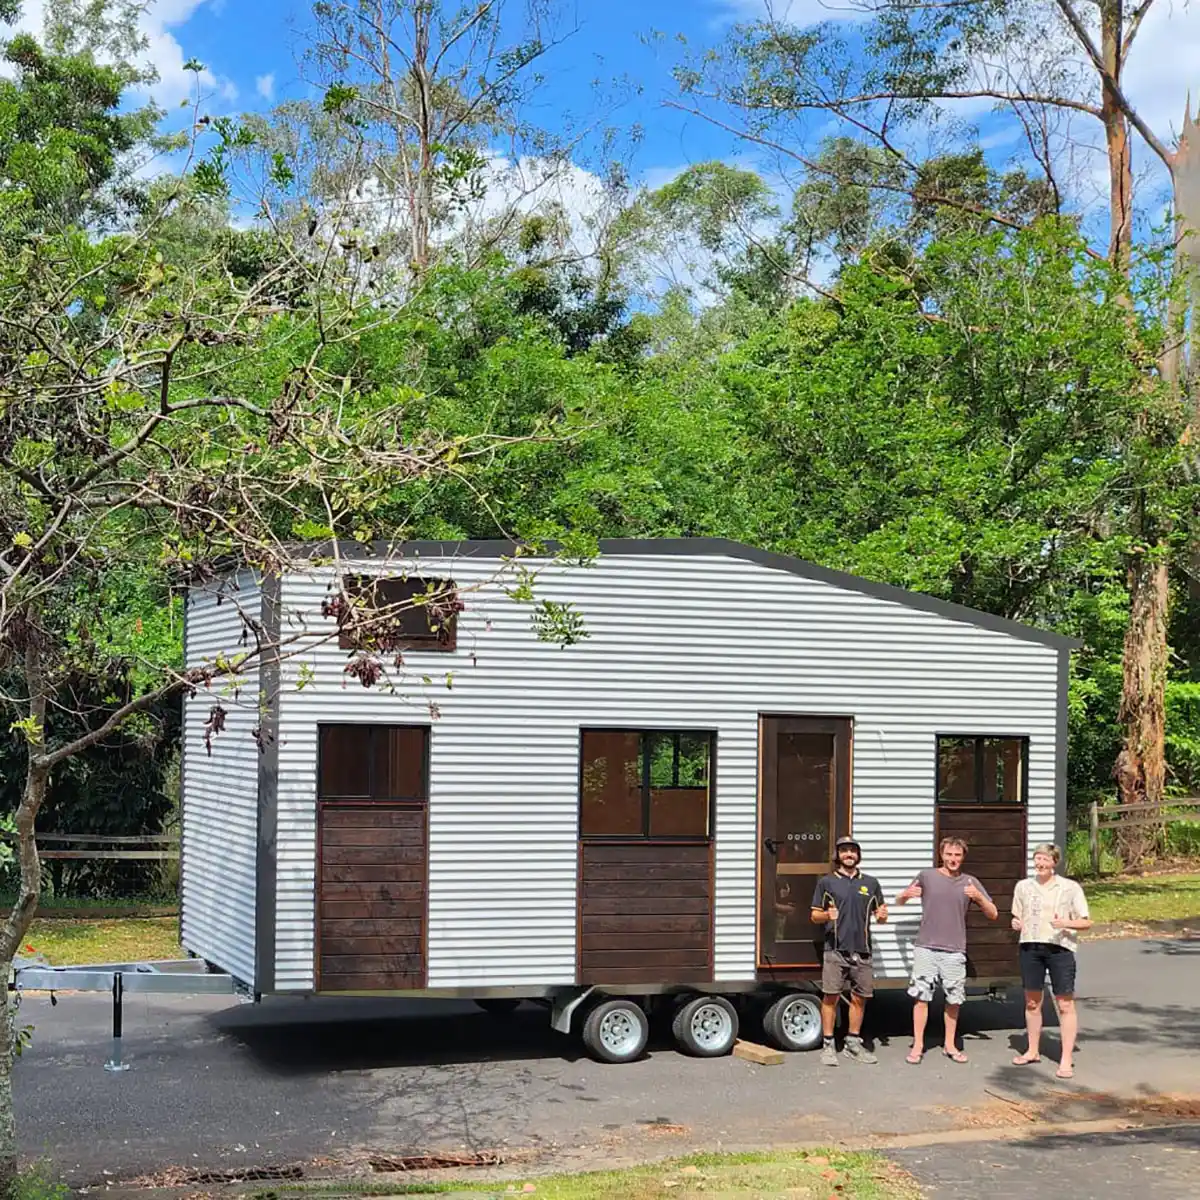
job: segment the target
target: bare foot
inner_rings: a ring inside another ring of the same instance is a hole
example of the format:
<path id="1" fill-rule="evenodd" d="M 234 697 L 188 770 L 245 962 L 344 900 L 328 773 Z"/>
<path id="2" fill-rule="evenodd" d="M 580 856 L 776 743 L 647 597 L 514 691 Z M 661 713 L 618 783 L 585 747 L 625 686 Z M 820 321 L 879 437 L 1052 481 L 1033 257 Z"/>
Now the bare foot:
<path id="1" fill-rule="evenodd" d="M 1026 1065 L 1040 1062 L 1040 1054 L 1036 1052 L 1031 1053 L 1028 1051 L 1013 1058 L 1012 1065 Z"/>
<path id="2" fill-rule="evenodd" d="M 906 1057 L 906 1062 L 911 1065 L 918 1065 L 922 1061 L 923 1051 L 914 1048 Z"/>
<path id="3" fill-rule="evenodd" d="M 1057 1078 L 1064 1079 L 1072 1079 L 1074 1075 L 1073 1067 L 1070 1063 L 1061 1064 L 1055 1073 Z"/>

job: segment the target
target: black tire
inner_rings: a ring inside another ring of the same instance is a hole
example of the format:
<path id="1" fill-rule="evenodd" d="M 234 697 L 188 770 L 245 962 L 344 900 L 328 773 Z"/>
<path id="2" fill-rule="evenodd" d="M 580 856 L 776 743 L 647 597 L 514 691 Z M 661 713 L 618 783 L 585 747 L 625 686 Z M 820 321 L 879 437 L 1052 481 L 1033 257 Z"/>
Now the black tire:
<path id="1" fill-rule="evenodd" d="M 819 998 L 808 992 L 790 992 L 782 995 L 771 1003 L 763 1017 L 763 1027 L 767 1040 L 778 1049 L 789 1052 L 813 1050 L 822 1043 L 821 1006 Z"/>
<path id="2" fill-rule="evenodd" d="M 639 1004 L 631 998 L 621 997 L 601 1001 L 588 1012 L 582 1027 L 582 1041 L 589 1055 L 596 1061 L 615 1064 L 635 1061 L 644 1053 L 649 1035 L 649 1021 L 645 1012 Z"/>
<path id="3" fill-rule="evenodd" d="M 492 998 L 490 999 L 477 999 L 473 1002 L 483 1011 L 492 1017 L 507 1017 L 516 1011 L 521 1002 L 519 998 Z"/>
<path id="4" fill-rule="evenodd" d="M 730 1053 L 737 1039 L 739 1027 L 738 1013 L 733 1004 L 724 997 L 703 995 L 689 999 L 679 1007 L 672 1023 L 672 1035 L 681 1051 L 695 1057 L 719 1057 Z"/>

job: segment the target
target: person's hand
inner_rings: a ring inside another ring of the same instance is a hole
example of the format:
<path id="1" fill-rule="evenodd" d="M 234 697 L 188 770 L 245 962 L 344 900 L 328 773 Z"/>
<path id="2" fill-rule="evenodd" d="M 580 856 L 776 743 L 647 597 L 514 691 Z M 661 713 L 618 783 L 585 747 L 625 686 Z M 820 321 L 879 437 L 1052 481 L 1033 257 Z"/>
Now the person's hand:
<path id="1" fill-rule="evenodd" d="M 969 900 L 982 900 L 982 894 L 978 888 L 972 883 L 968 883 L 963 891 Z"/>
<path id="2" fill-rule="evenodd" d="M 878 923 L 886 923 L 888 920 L 888 910 L 886 905 L 879 905 L 875 912 L 875 918 Z"/>
<path id="3" fill-rule="evenodd" d="M 1055 915 L 1050 922 L 1051 926 L 1055 929 L 1060 930 L 1068 928 L 1069 924 L 1068 920 Z"/>
<path id="4" fill-rule="evenodd" d="M 902 891 L 897 898 L 899 902 L 904 902 L 911 899 L 920 898 L 922 894 L 922 888 L 920 884 L 914 883 Z"/>
<path id="5" fill-rule="evenodd" d="M 1014 916 L 1011 921 L 1011 926 L 1014 931 L 1021 932 L 1023 928 L 1023 924 L 1020 918 Z"/>
<path id="6" fill-rule="evenodd" d="M 836 904 L 831 904 L 825 909 L 827 920 L 836 922 L 838 918 L 838 910 Z"/>

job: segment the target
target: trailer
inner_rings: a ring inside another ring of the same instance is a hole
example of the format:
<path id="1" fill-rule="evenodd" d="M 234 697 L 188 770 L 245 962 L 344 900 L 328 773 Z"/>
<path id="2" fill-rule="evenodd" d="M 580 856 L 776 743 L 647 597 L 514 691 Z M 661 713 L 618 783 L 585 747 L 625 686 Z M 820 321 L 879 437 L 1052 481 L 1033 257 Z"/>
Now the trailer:
<path id="1" fill-rule="evenodd" d="M 819 1045 L 819 933 L 808 919 L 814 879 L 829 869 L 834 839 L 852 831 L 889 899 L 934 859 L 937 840 L 952 833 L 969 841 L 968 864 L 1004 910 L 1027 867 L 1028 845 L 1064 839 L 1068 638 L 726 540 L 608 540 L 587 563 L 524 555 L 513 543 L 466 542 L 324 547 L 280 575 L 237 574 L 192 588 L 186 603 L 185 650 L 188 667 L 231 663 L 252 638 L 280 649 L 252 658 L 233 682 L 218 680 L 186 699 L 182 782 L 181 937 L 186 951 L 251 995 L 467 997 L 496 1012 L 530 999 L 547 1005 L 555 1028 L 580 1035 L 594 1058 L 623 1063 L 642 1054 L 652 1014 L 663 1011 L 682 1050 L 702 1056 L 729 1053 L 749 1015 L 782 1050 Z M 351 594 L 393 604 L 413 598 L 394 678 L 361 686 L 362 651 L 334 598 Z M 1016 943 L 1010 930 L 970 917 L 968 970 L 974 991 L 998 991 L 1016 979 Z M 920 905 L 909 906 L 874 933 L 878 986 L 906 986 Z M 546 613 L 569 614 L 570 635 L 547 640 Z M 441 597 L 436 622 L 420 597 Z"/>

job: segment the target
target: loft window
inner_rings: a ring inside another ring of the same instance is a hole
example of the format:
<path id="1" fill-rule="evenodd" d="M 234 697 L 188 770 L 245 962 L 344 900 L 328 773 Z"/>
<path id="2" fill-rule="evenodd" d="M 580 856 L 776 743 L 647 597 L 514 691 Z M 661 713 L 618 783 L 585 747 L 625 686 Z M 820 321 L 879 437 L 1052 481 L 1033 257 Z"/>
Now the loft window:
<path id="1" fill-rule="evenodd" d="M 684 732 L 621 730 L 583 730 L 581 740 L 580 836 L 590 838 L 707 840 L 711 835 L 711 781 L 714 735 L 709 732 Z"/>
<path id="2" fill-rule="evenodd" d="M 408 576 L 384 578 L 353 574 L 343 579 L 343 598 L 332 607 L 339 624 L 339 647 L 343 649 L 394 652 L 408 650 L 453 651 L 456 647 L 457 615 L 462 607 L 453 581 Z"/>
<path id="3" fill-rule="evenodd" d="M 939 802 L 1022 803 L 1027 799 L 1027 738 L 954 735 L 942 735 L 937 737 L 937 798 Z"/>
<path id="4" fill-rule="evenodd" d="M 322 800 L 423 801 L 428 799 L 428 768 L 429 728 L 425 726 L 407 726 L 360 724 L 323 724 L 318 727 L 318 798 Z"/>

